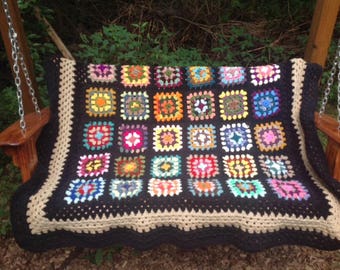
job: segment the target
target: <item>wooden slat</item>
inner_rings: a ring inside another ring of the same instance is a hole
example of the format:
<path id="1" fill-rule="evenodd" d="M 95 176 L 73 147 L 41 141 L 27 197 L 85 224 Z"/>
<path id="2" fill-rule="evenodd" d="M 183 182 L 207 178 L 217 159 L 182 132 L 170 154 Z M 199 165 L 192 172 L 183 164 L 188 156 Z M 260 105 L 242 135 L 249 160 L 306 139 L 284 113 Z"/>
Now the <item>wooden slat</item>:
<path id="1" fill-rule="evenodd" d="M 304 58 L 308 61 L 320 64 L 321 66 L 325 65 L 328 53 L 328 49 L 330 44 L 339 9 L 340 5 L 340 0 L 318 0 L 316 4 L 309 36 Z"/>

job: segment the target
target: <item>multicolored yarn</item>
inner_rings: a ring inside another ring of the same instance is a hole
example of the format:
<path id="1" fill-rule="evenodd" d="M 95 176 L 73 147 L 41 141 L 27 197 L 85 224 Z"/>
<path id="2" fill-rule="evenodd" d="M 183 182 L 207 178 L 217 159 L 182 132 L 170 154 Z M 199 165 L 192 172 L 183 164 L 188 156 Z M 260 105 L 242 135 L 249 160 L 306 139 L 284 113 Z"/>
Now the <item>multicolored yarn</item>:
<path id="1" fill-rule="evenodd" d="M 201 125 L 203 124 L 199 125 L 190 125 L 188 128 L 188 148 L 191 150 L 209 150 L 215 148 L 216 148 L 217 144 L 216 143 L 216 133 L 215 126 L 210 124 Z"/>
<path id="2" fill-rule="evenodd" d="M 213 85 L 215 83 L 213 70 L 211 67 L 203 66 L 192 66 L 187 68 L 187 82 L 189 87 L 192 88 L 196 88 L 200 87 Z"/>
<path id="3" fill-rule="evenodd" d="M 94 87 L 93 89 L 92 87 L 86 90 L 86 113 L 90 116 L 99 117 L 112 116 L 116 114 L 116 91 L 112 89 L 108 88 L 98 88 Z"/>
<path id="4" fill-rule="evenodd" d="M 102 196 L 104 192 L 105 180 L 101 177 L 97 178 L 91 179 L 90 180 L 80 179 L 72 180 L 70 183 L 69 187 L 65 193 L 65 195 L 64 199 L 67 203 L 68 204 L 76 204 L 80 202 L 84 203 L 84 202 L 88 201 L 97 200 Z"/>
<path id="5" fill-rule="evenodd" d="M 256 92 L 254 92 L 252 96 L 253 102 L 252 101 L 254 112 L 254 117 L 257 118 L 261 119 L 278 114 L 280 110 L 280 95 L 278 90 L 276 89 L 272 89 L 274 90 L 268 90 Z"/>
<path id="6" fill-rule="evenodd" d="M 52 95 L 51 104 L 51 121 L 42 132 L 38 145 L 39 163 L 36 173 L 31 180 L 19 189 L 12 201 L 12 222 L 14 234 L 20 246 L 35 251 L 64 246 L 101 247 L 108 245 L 127 245 L 140 249 L 151 248 L 163 243 L 173 243 L 185 248 L 193 248 L 206 244 L 233 244 L 244 250 L 256 251 L 282 244 L 303 244 L 323 249 L 340 249 L 340 207 L 339 203 L 340 185 L 329 177 L 315 129 L 313 120 L 319 71 L 318 67 L 296 58 L 288 63 L 249 67 L 210 67 L 204 66 L 174 67 L 130 65 L 118 66 L 104 64 L 83 66 L 62 58 L 51 61 L 49 80 Z"/>
<path id="7" fill-rule="evenodd" d="M 152 158 L 151 163 L 151 173 L 152 177 L 159 178 L 166 178 L 177 177 L 181 176 L 181 170 L 182 166 L 181 162 L 181 156 L 177 155 L 171 155 L 173 156 L 168 155 L 170 156 L 156 156 Z"/>
<path id="8" fill-rule="evenodd" d="M 149 180 L 148 187 L 148 192 L 153 198 L 154 196 L 158 197 L 165 196 L 163 197 L 169 196 L 173 197 L 171 196 L 179 195 L 182 191 L 182 186 L 181 181 L 180 179 L 168 180 L 164 180 L 153 178 Z"/>
<path id="9" fill-rule="evenodd" d="M 212 91 L 198 91 L 200 92 L 196 92 L 190 93 L 187 97 L 187 110 L 188 116 L 191 121 L 195 121 L 213 119 L 215 116 L 215 104 L 214 95 Z"/>
<path id="10" fill-rule="evenodd" d="M 150 83 L 150 67 L 148 66 L 132 65 L 125 65 L 121 67 L 122 73 L 121 77 L 122 81 L 121 81 L 124 86 L 127 87 L 139 87 L 148 86 Z"/>
<path id="11" fill-rule="evenodd" d="M 114 129 L 114 123 L 110 121 L 90 121 L 84 125 L 83 138 L 83 144 L 86 149 L 91 150 L 103 150 L 108 148 L 112 146 L 113 145 Z"/>
<path id="12" fill-rule="evenodd" d="M 182 71 L 180 67 L 166 67 L 158 66 L 156 67 L 155 68 L 155 84 L 160 88 L 171 88 L 180 87 L 183 83 L 183 76 Z"/>
<path id="13" fill-rule="evenodd" d="M 230 179 L 226 181 L 229 188 L 235 197 L 248 198 L 253 198 L 257 199 L 260 197 L 265 197 L 266 193 L 266 191 L 264 187 L 259 180 L 250 180 L 234 179 Z"/>
<path id="14" fill-rule="evenodd" d="M 182 94 L 178 92 L 169 92 L 165 93 L 163 92 L 159 92 L 161 93 L 156 93 L 154 96 L 154 109 L 155 119 L 159 122 L 170 122 L 178 120 L 181 120 L 183 117 L 183 113 Z"/>
<path id="15" fill-rule="evenodd" d="M 243 90 L 231 90 L 233 91 L 228 91 L 222 92 L 219 96 L 220 100 L 220 115 L 223 120 L 230 120 L 228 121 L 244 118 L 246 118 L 248 114 L 248 101 L 247 92 Z"/>
<path id="16" fill-rule="evenodd" d="M 276 121 L 275 122 L 271 122 L 263 124 L 257 124 L 254 129 L 255 137 L 256 142 L 260 151 L 266 151 L 264 152 L 273 151 L 277 151 L 285 148 L 287 144 L 286 143 L 286 139 L 284 129 L 282 125 L 282 122 Z"/>
<path id="17" fill-rule="evenodd" d="M 212 197 L 219 196 L 223 193 L 223 189 L 221 183 L 216 179 L 208 179 L 210 180 L 205 179 L 201 180 L 195 179 L 189 179 L 188 182 L 188 187 L 193 196 L 204 197 Z"/>
<path id="18" fill-rule="evenodd" d="M 179 125 L 167 125 L 163 126 L 157 125 L 153 130 L 153 141 L 154 149 L 156 152 L 161 151 L 159 152 L 170 151 L 177 151 L 181 149 L 182 149 L 183 140 L 182 137 L 182 127 Z"/>
<path id="19" fill-rule="evenodd" d="M 243 67 L 220 67 L 218 73 L 219 74 L 220 84 L 224 87 L 232 86 L 235 85 L 240 84 L 244 84 L 246 81 L 246 69 Z"/>
<path id="20" fill-rule="evenodd" d="M 144 152 L 147 148 L 148 138 L 148 134 L 147 127 L 148 126 L 136 124 L 138 125 L 128 125 L 122 124 L 119 128 L 119 140 L 118 144 L 120 147 L 120 151 L 122 152 L 133 153 L 137 153 Z"/>
<path id="21" fill-rule="evenodd" d="M 96 82 L 103 82 L 112 83 L 116 81 L 116 68 L 114 65 L 100 64 L 90 64 L 88 67 L 88 74 L 91 81 Z"/>
<path id="22" fill-rule="evenodd" d="M 128 180 L 113 179 L 111 182 L 110 189 L 110 193 L 113 199 L 118 199 L 118 200 L 135 197 L 139 195 L 143 188 L 143 184 L 142 180 Z"/>
<path id="23" fill-rule="evenodd" d="M 140 92 L 134 92 L 128 91 L 130 92 L 123 92 L 121 95 L 121 104 L 120 115 L 123 120 L 145 120 L 149 119 L 150 115 L 149 97 L 146 91 Z"/>

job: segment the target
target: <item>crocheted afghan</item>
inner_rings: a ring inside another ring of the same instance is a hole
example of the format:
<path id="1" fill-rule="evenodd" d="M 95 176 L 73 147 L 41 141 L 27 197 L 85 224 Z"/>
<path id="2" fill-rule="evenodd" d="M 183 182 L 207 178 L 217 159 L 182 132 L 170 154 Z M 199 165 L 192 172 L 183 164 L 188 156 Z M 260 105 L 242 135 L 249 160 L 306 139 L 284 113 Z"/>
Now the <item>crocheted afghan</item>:
<path id="1" fill-rule="evenodd" d="M 317 101 L 317 86 L 321 71 L 319 66 L 297 59 L 281 64 L 247 67 L 213 67 L 201 66 L 177 67 L 94 64 L 84 65 L 62 58 L 55 58 L 47 65 L 49 94 L 51 101 L 51 120 L 42 132 L 38 142 L 39 165 L 32 179 L 20 187 L 13 198 L 11 210 L 14 235 L 20 246 L 31 251 L 41 251 L 62 246 L 101 247 L 115 244 L 132 246 L 138 249 L 147 249 L 163 243 L 171 243 L 187 249 L 209 244 L 232 244 L 246 251 L 257 251 L 277 245 L 289 244 L 310 246 L 322 249 L 332 250 L 340 248 L 340 207 L 339 202 L 340 184 L 329 176 L 322 148 L 319 142 L 314 123 L 314 111 Z"/>

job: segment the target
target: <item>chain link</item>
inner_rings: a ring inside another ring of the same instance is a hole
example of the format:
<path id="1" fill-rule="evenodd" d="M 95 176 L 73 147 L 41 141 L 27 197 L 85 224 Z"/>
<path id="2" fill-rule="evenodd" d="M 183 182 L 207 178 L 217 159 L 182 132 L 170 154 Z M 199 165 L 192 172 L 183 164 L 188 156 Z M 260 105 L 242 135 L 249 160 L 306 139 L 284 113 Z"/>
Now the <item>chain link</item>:
<path id="1" fill-rule="evenodd" d="M 330 75 L 327 81 L 327 84 L 326 88 L 324 92 L 324 97 L 323 97 L 319 113 L 321 117 L 324 114 L 329 97 L 330 96 L 331 88 L 334 83 L 334 78 L 337 71 L 337 66 L 340 65 L 340 40 L 339 38 L 337 48 L 330 73 Z M 338 98 L 338 106 L 339 108 L 339 103 L 340 101 Z M 338 91 L 340 85 L 338 83 Z M 339 74 L 338 72 L 338 76 L 339 78 Z"/>
<path id="2" fill-rule="evenodd" d="M 20 68 L 22 69 L 25 79 L 27 86 L 28 86 L 30 95 L 36 112 L 40 114 L 41 113 L 35 93 L 35 90 L 33 89 L 32 82 L 29 75 L 28 70 L 21 51 L 18 41 L 16 32 L 14 28 L 11 15 L 9 9 L 7 0 L 2 0 L 3 4 L 4 11 L 6 16 L 6 20 L 8 25 L 8 33 L 11 45 L 12 53 L 11 53 L 13 61 L 13 71 L 15 75 L 14 81 L 17 89 L 17 96 L 19 108 L 18 111 L 20 119 L 20 127 L 24 134 L 26 129 L 26 124 L 24 116 L 25 115 L 23 103 L 22 90 L 22 86 L 20 76 Z"/>
<path id="3" fill-rule="evenodd" d="M 338 131 L 340 131 L 340 40 L 339 38 L 336 51 L 329 77 L 327 81 L 327 85 L 325 90 L 320 109 L 319 114 L 321 118 L 325 111 L 328 100 L 330 95 L 331 89 L 334 83 L 334 78 L 337 72 L 337 115 L 338 127 Z"/>

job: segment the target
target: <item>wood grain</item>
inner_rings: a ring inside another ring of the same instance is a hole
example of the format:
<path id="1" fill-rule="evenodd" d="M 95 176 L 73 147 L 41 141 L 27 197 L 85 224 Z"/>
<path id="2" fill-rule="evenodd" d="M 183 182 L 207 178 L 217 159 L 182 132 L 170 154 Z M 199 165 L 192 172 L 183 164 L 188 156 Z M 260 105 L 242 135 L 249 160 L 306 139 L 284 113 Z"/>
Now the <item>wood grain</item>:
<path id="1" fill-rule="evenodd" d="M 316 4 L 311 27 L 304 58 L 308 61 L 320 64 L 322 66 L 324 66 L 327 58 L 328 52 L 336 21 L 340 5 L 340 0 L 318 0 Z"/>

